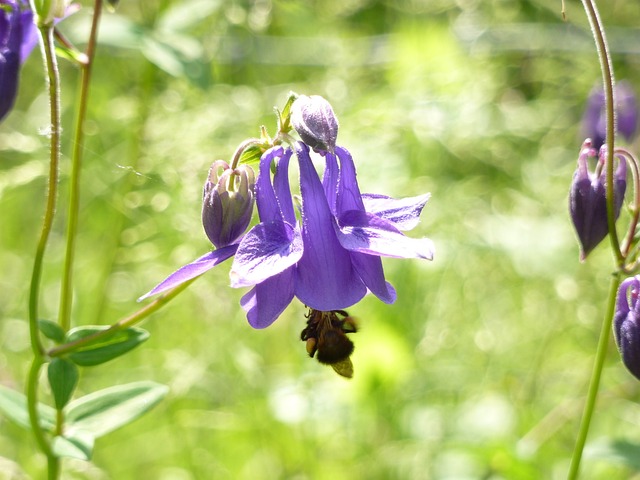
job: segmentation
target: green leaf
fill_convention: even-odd
[[[62,343],[65,338],[65,333],[63,329],[56,323],[50,320],[40,319],[38,322],[38,327],[44,336],[52,340],[57,343]]]
[[[69,357],[74,363],[80,366],[92,366],[99,365],[126,353],[148,339],[149,333],[143,329],[137,328],[128,328],[128,329],[117,331],[90,343],[82,346],[72,352]],[[106,326],[85,326],[73,329],[67,334],[66,342],[72,342],[110,328]]]
[[[96,439],[114,430],[130,423],[145,413],[157,404],[168,393],[168,387],[150,381],[142,381],[108,388],[85,396],[70,403],[66,409],[67,426],[72,430],[80,430],[90,432]]]
[[[48,367],[48,378],[54,398],[55,404],[57,409],[61,409],[67,404],[76,388],[79,376],[77,366],[69,360],[58,358],[54,358],[50,363]]]
[[[60,457],[69,457],[87,461],[90,460],[92,455],[95,439],[89,432],[79,431],[68,432],[63,436],[56,436],[52,441],[52,450],[55,456]]]
[[[27,399],[25,395],[19,392],[1,385],[0,386],[0,411],[9,419],[18,425],[27,429],[31,428],[27,406]],[[39,403],[38,408],[40,419],[40,424],[43,429],[47,431],[53,431],[55,427],[55,421],[56,413],[54,409],[46,405]]]
[[[258,163],[261,157],[263,152],[261,148],[257,146],[250,146],[244,150],[240,157],[239,164],[246,164],[250,165]]]

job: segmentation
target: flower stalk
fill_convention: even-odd
[[[102,0],[96,0],[93,13],[93,17],[90,35],[86,52],[86,63],[81,63],[81,80],[78,95],[75,130],[71,165],[67,231],[66,236],[66,243],[65,260],[63,269],[59,311],[59,322],[62,329],[66,331],[70,328],[71,322],[73,268],[78,225],[80,189],[80,176],[84,146],[84,130],[89,94],[89,89],[93,64],[97,43],[98,26],[102,10]]]

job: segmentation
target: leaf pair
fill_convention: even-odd
[[[63,410],[66,420],[64,433],[55,437],[52,443],[52,449],[55,455],[60,457],[65,456],[87,460],[91,458],[95,439],[132,422],[154,407],[168,393],[168,387],[149,381],[141,381],[112,387],[101,390],[72,401]],[[21,393],[0,385],[0,412],[19,426],[30,429],[29,417],[27,407],[27,398]],[[56,410],[46,405],[38,403],[38,409],[41,427],[46,431],[52,433],[55,429]]]

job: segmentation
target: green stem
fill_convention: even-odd
[[[620,282],[620,273],[615,273],[611,281],[607,309],[605,317],[601,327],[600,335],[586,401],[576,442],[567,479],[572,480],[577,479],[581,460],[595,406],[599,388],[601,376],[605,360],[608,347],[615,309],[617,292]]]
[[[607,215],[609,236],[618,267],[623,266],[625,260],[620,248],[620,244],[615,226],[614,190],[613,181],[614,162],[615,120],[614,95],[614,77],[612,64],[604,29],[594,0],[582,0],[592,31],[598,53],[603,79],[605,97],[606,117],[606,136],[607,148],[606,171],[606,185]]]
[[[80,175],[84,143],[84,128],[88,103],[89,90],[93,61],[97,44],[97,35],[99,22],[102,9],[102,0],[96,0],[94,8],[92,25],[86,53],[87,62],[81,65],[81,84],[78,96],[75,130],[74,144],[71,166],[68,220],[66,236],[66,251],[63,271],[60,297],[59,318],[60,326],[66,331],[70,328],[72,301],[72,282],[78,224],[80,189]]]
[[[59,475],[59,460],[53,454],[48,440],[40,424],[38,408],[38,383],[40,369],[44,362],[44,351],[38,329],[38,316],[39,296],[44,256],[52,226],[56,208],[60,149],[60,135],[61,125],[60,102],[59,75],[56,57],[54,51],[53,26],[39,26],[39,30],[50,101],[50,166],[44,218],[39,241],[37,245],[31,280],[29,298],[29,323],[30,339],[34,356],[27,382],[27,402],[30,424],[39,447],[47,455],[48,465],[48,476],[50,480],[55,480]]]
[[[153,302],[134,313],[121,319],[106,329],[87,336],[75,341],[58,346],[47,352],[50,357],[58,357],[76,350],[76,349],[85,345],[90,344],[97,340],[108,337],[116,332],[133,326],[141,321],[164,306],[168,303],[198,278],[198,276],[178,286]]]

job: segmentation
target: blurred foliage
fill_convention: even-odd
[[[243,292],[228,288],[228,263],[217,267],[143,325],[151,339],[131,353],[80,377],[77,396],[117,384],[145,380],[168,384],[171,392],[155,410],[136,423],[97,440],[93,463],[65,459],[65,478],[82,479],[455,479],[553,479],[565,476],[576,434],[603,311],[611,262],[606,247],[597,248],[586,265],[578,263],[578,250],[567,214],[567,194],[581,140],[579,122],[589,90],[602,79],[587,22],[578,2],[567,2],[568,22],[562,22],[560,1],[385,0],[232,0],[142,0],[119,2],[116,11],[105,15],[91,96],[73,317],[75,324],[109,324],[137,308],[135,300],[173,270],[211,248],[200,226],[201,188],[212,160],[229,158],[243,138],[258,135],[260,124],[275,132],[274,105],[282,106],[289,91],[323,95],[332,103],[341,123],[339,142],[353,151],[362,190],[404,197],[430,191],[433,195],[414,234],[431,237],[438,248],[435,262],[385,260],[387,276],[399,293],[392,307],[370,297],[348,311],[359,320],[361,330],[355,337],[355,379],[347,382],[308,357],[298,335],[305,323],[303,306],[293,304],[273,326],[261,332],[250,329],[238,304]],[[17,107],[0,128],[0,367],[0,383],[21,390],[30,356],[26,318],[27,288],[43,208],[47,147],[42,131],[48,115],[40,61],[34,54],[23,70]],[[621,364],[612,344],[581,478],[639,479],[640,389]],[[637,37],[638,2],[613,0],[601,3],[603,20],[609,28],[617,75],[640,88]],[[31,435],[0,418],[0,472],[0,478],[38,477],[44,465]],[[45,268],[42,315],[55,322],[62,260],[68,162],[62,164],[61,205]],[[63,107],[68,153],[78,71],[63,61]],[[87,33],[90,4],[59,26],[79,46]]]

